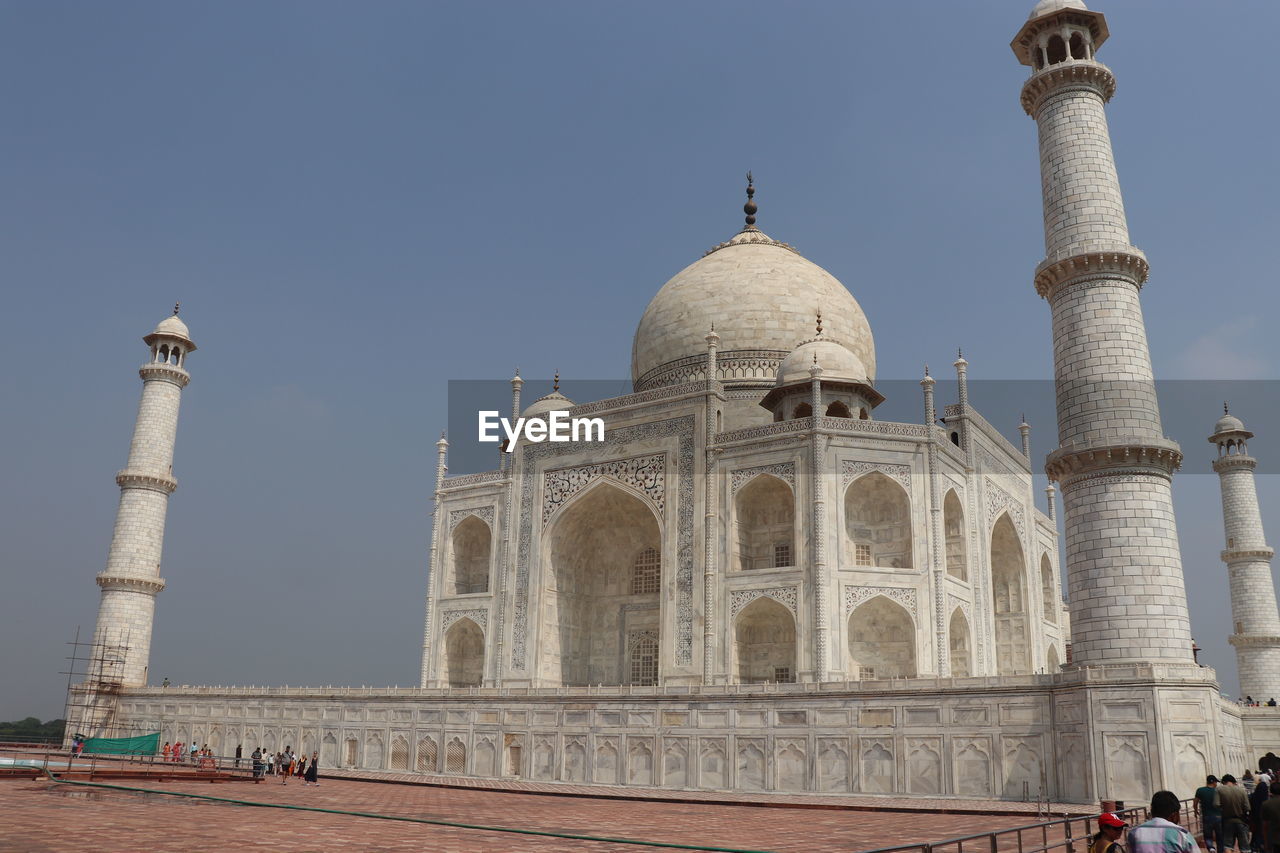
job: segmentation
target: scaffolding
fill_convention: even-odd
[[[68,663],[67,668],[59,673],[67,676],[67,687],[64,714],[66,725],[64,732],[64,744],[69,744],[75,736],[92,737],[114,737],[125,733],[118,719],[119,698],[122,687],[122,670],[130,649],[127,634],[121,644],[80,641],[81,627],[77,626],[74,639],[66,644],[71,647],[71,652],[65,659]]]

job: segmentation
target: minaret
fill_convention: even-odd
[[[115,476],[121,493],[106,569],[95,578],[102,591],[94,642],[94,660],[88,678],[103,685],[146,686],[155,597],[165,586],[160,571],[168,498],[177,486],[172,467],[181,391],[190,380],[185,361],[195,347],[175,305],[174,314],[160,322],[152,333],[142,339],[150,346],[151,360],[140,368],[143,388],[126,467]]]
[[[1094,56],[1109,35],[1104,15],[1087,10],[1081,0],[1040,0],[1011,45],[1020,62],[1033,69],[1021,92],[1022,108],[1038,122],[1046,256],[1035,272],[1035,287],[1051,308],[1060,446],[1049,455],[1045,470],[1062,491],[1074,663],[1079,666],[1150,661],[1193,663],[1188,611],[1171,495],[1172,476],[1182,460],[1178,445],[1163,436],[1139,296],[1149,271],[1145,256],[1131,244],[1103,106],[1115,92],[1115,75]]]
[[[1217,422],[1209,441],[1217,446],[1218,454],[1212,465],[1220,478],[1226,546],[1220,557],[1227,565],[1234,630],[1229,640],[1236,649],[1241,693],[1261,702],[1280,695],[1280,622],[1270,564],[1275,551],[1266,545],[1254,477],[1257,460],[1248,454],[1247,440],[1253,437],[1240,420],[1229,413],[1224,404],[1224,415]]]

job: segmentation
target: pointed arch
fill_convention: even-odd
[[[469,618],[464,617],[457,620],[448,630],[445,635],[445,666],[449,687],[462,687],[481,686],[483,679],[485,648],[484,635],[478,624]]]
[[[847,404],[842,401],[836,400],[829,404],[826,411],[826,416],[830,417],[853,418],[852,413]]]
[[[1048,41],[1047,46],[1047,56],[1049,65],[1060,63],[1067,59],[1067,45],[1063,38],[1058,34],[1054,34]]]
[[[844,501],[845,519],[845,563],[854,567],[865,566],[898,569],[910,569],[913,565],[911,510],[910,497],[902,485],[879,471],[872,471],[853,480],[846,489]]]
[[[577,494],[549,520],[544,539],[543,605],[538,633],[538,673],[545,683],[565,685],[627,685],[630,668],[625,638],[635,631],[650,631],[661,647],[660,607],[624,608],[628,604],[653,600],[654,593],[634,594],[632,584],[638,568],[639,556],[650,552],[658,557],[658,579],[661,583],[662,527],[652,504],[633,490],[603,477]]]
[[[943,506],[946,564],[946,569],[948,574],[962,581],[968,581],[968,570],[964,510],[955,489],[949,489],[945,495]]]
[[[905,608],[883,595],[876,595],[861,604],[850,613],[848,624],[848,639],[851,662],[850,677],[860,679],[905,677],[912,678],[917,676],[917,665],[915,628],[912,618]]]
[[[451,574],[452,588],[448,591],[457,595],[488,592],[492,546],[492,530],[486,522],[475,515],[469,515],[454,527],[451,537]]]
[[[793,412],[793,419],[798,419],[811,417],[813,413],[811,404],[807,402],[803,402],[796,406]]]
[[[797,663],[795,621],[789,609],[771,598],[762,596],[744,608],[734,622],[734,664],[739,683],[794,682]]]
[[[1030,673],[1026,567],[1024,552],[1017,530],[1007,513],[1002,513],[992,528],[990,549],[993,607],[995,618],[995,633],[997,674],[1004,675]]]
[[[1043,553],[1040,562],[1040,579],[1043,615],[1044,619],[1053,624],[1058,624],[1058,608],[1056,604],[1056,586],[1051,562],[1047,553]]]
[[[951,614],[948,631],[949,635],[950,663],[952,677],[967,677],[973,674],[970,625],[961,607],[956,607]]]
[[[337,740],[333,733],[329,732],[322,738],[320,753],[320,761],[323,766],[328,767],[333,767],[337,765],[338,751]]]
[[[1055,644],[1051,644],[1048,649],[1046,660],[1046,669],[1048,673],[1052,674],[1060,671],[1061,667],[1060,660]]]
[[[789,567],[795,565],[795,496],[790,486],[780,478],[767,474],[758,474],[734,495],[735,565],[741,570]]]

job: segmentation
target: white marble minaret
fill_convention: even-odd
[[[1225,410],[1218,422],[1209,441],[1217,446],[1218,454],[1212,465],[1220,478],[1226,546],[1220,557],[1227,565],[1232,609],[1233,631],[1229,639],[1236,649],[1241,693],[1259,701],[1280,697],[1280,622],[1270,564],[1275,551],[1266,545],[1254,478],[1257,460],[1248,454],[1247,440],[1253,437],[1240,420]]]
[[[1035,272],[1035,287],[1051,307],[1060,446],[1048,456],[1046,471],[1062,492],[1074,664],[1080,666],[1120,663],[1193,661],[1188,611],[1171,495],[1172,475],[1182,460],[1178,445],[1163,436],[1139,296],[1148,274],[1146,257],[1131,244],[1104,108],[1115,91],[1115,76],[1094,57],[1109,34],[1104,15],[1087,10],[1081,0],[1040,0],[1011,45],[1019,60],[1033,69],[1021,92],[1021,105],[1038,125],[1046,256]]]
[[[150,346],[151,360],[140,368],[143,389],[126,467],[115,476],[122,491],[106,568],[95,578],[102,591],[94,642],[95,662],[89,671],[89,679],[105,685],[144,686],[147,682],[149,655],[156,594],[165,587],[160,570],[168,497],[176,488],[172,465],[181,392],[190,380],[185,359],[196,348],[175,306],[174,315],[165,319],[143,340]]]

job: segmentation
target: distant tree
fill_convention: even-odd
[[[52,720],[42,723],[38,718],[29,717],[22,720],[9,722],[0,722],[0,740],[21,740],[60,741],[63,737],[65,726],[65,720],[61,719]]]

